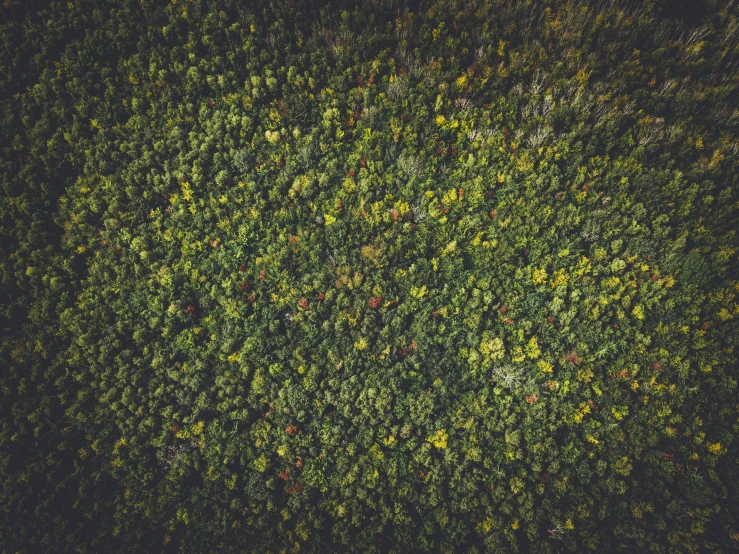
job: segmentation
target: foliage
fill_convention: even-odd
[[[8,0],[0,8],[1,104],[0,311],[0,534],[3,552],[290,552],[360,551],[413,552],[724,552],[739,542],[737,355],[739,288],[737,273],[739,17],[733,4],[710,0],[672,12],[670,2],[450,2],[277,3],[263,10],[258,3],[130,0],[32,3]]]

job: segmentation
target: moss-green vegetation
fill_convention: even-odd
[[[264,11],[234,2],[100,0],[36,3],[8,0],[0,8],[1,151],[0,254],[0,552],[724,552],[739,541],[737,355],[739,296],[737,269],[739,17],[732,1],[656,2],[424,2],[368,1],[360,8],[279,2]]]

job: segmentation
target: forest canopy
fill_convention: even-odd
[[[739,9],[735,1],[501,0],[294,2],[91,0],[33,2],[4,0],[0,13],[0,552],[274,552],[696,552],[739,551],[739,406],[737,402],[739,143]]]

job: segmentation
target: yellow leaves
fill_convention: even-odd
[[[440,114],[436,116],[435,121],[438,126],[443,126],[446,121],[446,117],[445,116]]]
[[[528,342],[525,348],[526,355],[530,358],[535,359],[541,355],[541,351],[538,346],[538,342],[536,337],[531,337]]]
[[[427,293],[427,289],[426,285],[424,285],[419,288],[412,286],[411,289],[410,293],[412,297],[419,298],[419,299],[424,297]]]
[[[384,459],[384,454],[380,446],[376,444],[373,444],[369,451],[375,459],[379,461],[380,460]]]
[[[192,434],[197,436],[202,434],[204,426],[204,421],[200,421],[193,425],[191,429]]]
[[[268,465],[268,461],[265,455],[263,453],[259,458],[255,459],[253,463],[254,468],[259,472],[263,473],[267,469]]]
[[[327,226],[334,224],[336,221],[336,217],[328,213],[324,213],[324,221]]]
[[[394,204],[394,208],[399,212],[400,216],[404,216],[410,211],[410,207],[408,203],[400,200]]]
[[[378,266],[381,262],[383,252],[381,248],[373,245],[366,245],[360,248],[360,255],[363,259],[368,261]]]
[[[355,348],[358,350],[362,351],[367,349],[369,345],[368,344],[364,337],[361,337],[359,340],[354,343]]]
[[[645,314],[643,306],[640,304],[634,307],[631,314],[639,320],[643,320],[645,318]]]
[[[592,71],[586,71],[587,65],[586,65],[577,72],[575,79],[579,82],[581,86],[586,84],[588,80],[592,73]]]
[[[737,249],[733,248],[721,248],[723,249],[719,250],[718,254],[722,259],[724,262],[728,262],[731,257],[732,256],[736,253]]]
[[[716,150],[714,153],[712,158],[709,164],[709,167],[715,167],[719,165],[723,160],[724,162],[725,157],[721,151],[722,150]]]
[[[349,176],[348,176],[343,179],[342,185],[343,189],[347,192],[354,192],[356,189],[356,184],[353,178]]]
[[[503,56],[504,56],[505,51],[505,47],[507,43],[507,42],[503,40],[499,40],[499,42],[497,50],[497,54],[502,57]]]
[[[190,183],[185,181],[181,183],[182,194],[184,200],[189,202],[193,200],[193,192],[192,192]]]
[[[501,360],[505,355],[505,347],[502,339],[498,337],[484,337],[479,346],[479,349],[482,354],[494,360]]]
[[[532,284],[537,285],[542,284],[546,282],[548,276],[546,270],[537,268],[533,270],[532,279]]]
[[[445,449],[447,446],[448,433],[445,429],[441,429],[426,439],[428,443],[429,442],[433,444],[436,448],[441,449]]]
[[[460,88],[466,88],[468,84],[468,76],[465,74],[460,77],[457,78],[455,82],[456,86]]]
[[[629,475],[633,468],[633,466],[625,455],[613,461],[613,468],[615,472],[619,474],[624,476]]]
[[[558,270],[554,273],[550,282],[553,289],[559,286],[564,286],[568,284],[569,278],[564,268]]]
[[[443,204],[448,205],[458,200],[458,195],[457,188],[452,188],[444,195],[441,201]]]
[[[717,314],[719,318],[723,321],[727,321],[734,318],[733,317],[733,316],[726,308],[722,308]]]
[[[718,443],[706,443],[706,446],[709,452],[712,454],[718,455],[723,454],[726,452],[726,448],[721,446],[720,442]]]
[[[589,404],[585,402],[579,404],[578,410],[576,410],[572,418],[573,422],[578,424],[582,422],[585,416],[590,413],[591,409]]]
[[[543,373],[553,373],[553,364],[550,363],[544,360],[538,360],[536,365],[540,372]]]
[[[628,415],[629,411],[628,406],[615,406],[611,408],[611,412],[615,419],[619,421],[623,419],[624,417]]]
[[[587,368],[578,369],[576,376],[576,379],[581,382],[590,383],[594,375],[593,371]]]
[[[226,233],[230,232],[232,228],[231,221],[227,219],[221,219],[223,220],[219,220],[216,224],[216,227]]]
[[[505,178],[506,178],[505,174],[499,172],[497,176],[497,182],[501,184],[505,182]]]
[[[382,353],[379,357],[380,359],[384,359],[389,355],[391,350],[390,346],[387,346],[382,352]]]
[[[594,437],[590,434],[587,434],[586,437],[587,441],[595,445],[599,444],[599,441]]]
[[[511,354],[511,360],[517,363],[524,361],[526,357],[520,345],[517,345],[513,347]]]
[[[119,448],[122,446],[126,446],[127,442],[125,438],[126,437],[121,437],[114,445],[113,452],[114,454],[118,452]]]

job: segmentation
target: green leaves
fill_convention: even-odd
[[[12,551],[390,551],[624,551],[726,551],[737,523],[730,501],[735,481],[737,289],[736,218],[737,128],[729,100],[737,81],[730,37],[736,22],[728,11],[685,23],[682,40],[653,5],[630,9],[555,2],[533,23],[523,5],[467,8],[435,2],[422,10],[329,6],[320,12],[297,5],[249,12],[239,7],[179,1],[162,10],[145,5],[52,2],[39,14],[10,1],[0,43],[7,57],[0,131],[10,139],[0,158],[1,285],[0,359],[8,361],[0,377],[0,495],[7,516],[0,531]]]

